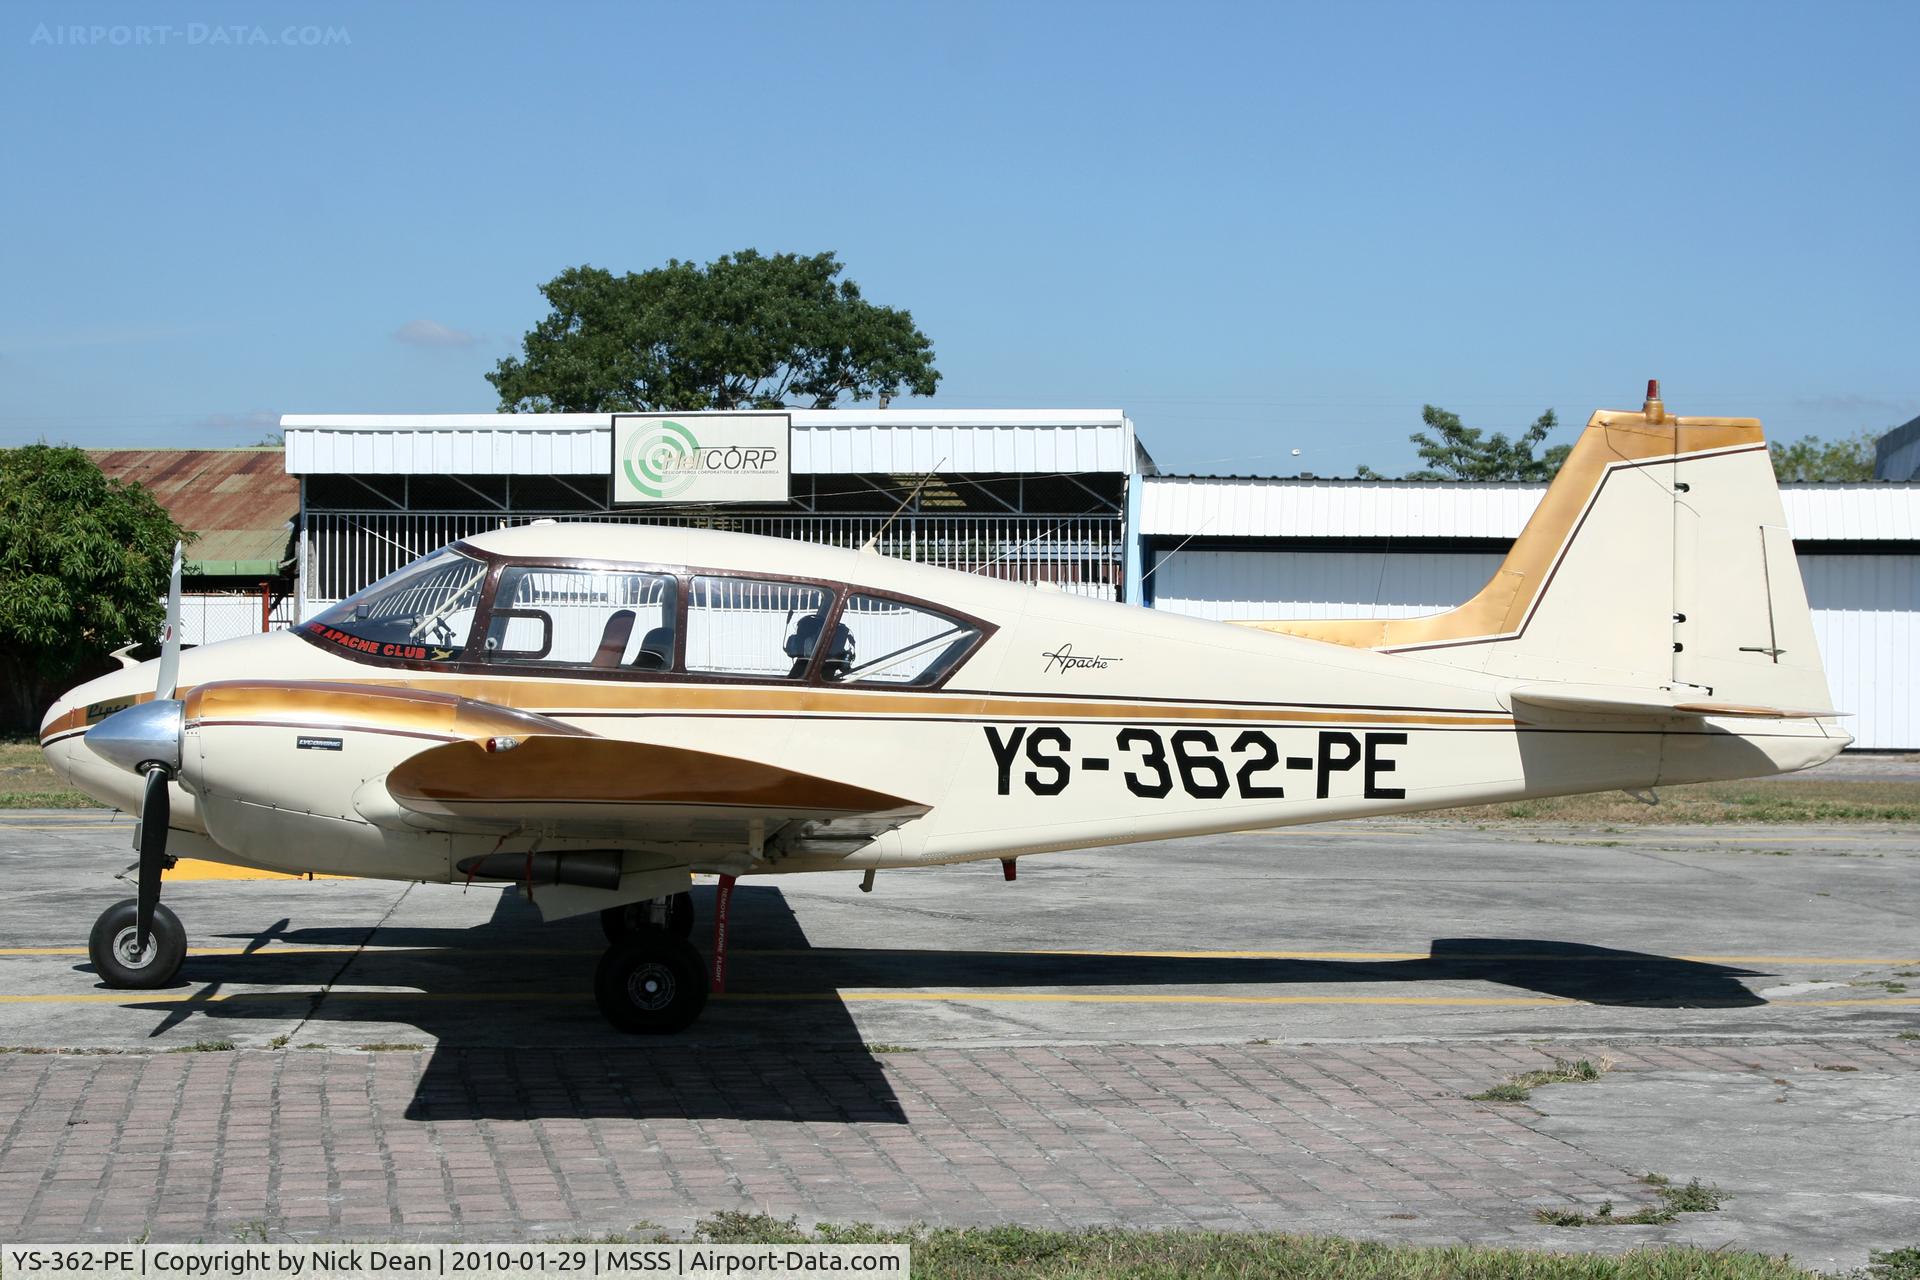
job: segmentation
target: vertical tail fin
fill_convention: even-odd
[[[1596,411],[1497,573],[1475,597],[1453,611],[1416,618],[1252,623],[1264,629],[1411,656],[1522,680],[1556,681],[1643,691],[1650,702],[1734,704],[1819,711],[1832,705],[1761,424],[1753,419],[1669,416],[1652,383],[1641,411]]]

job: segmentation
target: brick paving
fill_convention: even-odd
[[[264,1231],[279,1239],[501,1239],[624,1231],[643,1221],[678,1230],[714,1211],[743,1208],[814,1221],[1291,1229],[1424,1239],[1527,1240],[1536,1206],[1646,1201],[1637,1169],[1617,1168],[1530,1127],[1531,1108],[1469,1102],[1464,1095],[1559,1056],[1610,1055],[1619,1070],[1782,1074],[1838,1066],[1920,1077],[1920,1046],[1839,1038],[1774,1043],[1079,1046],[868,1052],[654,1047],[610,1050],[260,1051],[142,1054],[0,1054],[0,1240],[223,1240]]]

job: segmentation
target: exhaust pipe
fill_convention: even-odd
[[[613,890],[619,887],[622,873],[623,853],[617,850],[518,853],[498,852],[466,858],[457,863],[457,869],[469,879],[496,880],[530,884],[564,884],[599,889]]]

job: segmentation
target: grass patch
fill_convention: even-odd
[[[166,1051],[172,1053],[201,1053],[234,1051],[237,1047],[232,1040],[222,1038],[201,1040],[188,1045],[172,1048]]]
[[[879,1042],[869,1042],[864,1045],[864,1049],[871,1054],[890,1054],[913,1053],[919,1051],[915,1047]]]
[[[1496,1102],[1524,1102],[1530,1099],[1532,1089],[1550,1084],[1589,1082],[1597,1080],[1611,1068],[1612,1061],[1603,1057],[1596,1063],[1587,1059],[1572,1061],[1556,1057],[1553,1067],[1520,1073],[1477,1094],[1468,1095],[1469,1100]]]
[[[80,792],[65,787],[45,761],[36,738],[6,738],[0,740],[0,809],[45,808],[97,808],[99,803]]]
[[[138,1051],[129,1051],[116,1048],[94,1047],[0,1046],[0,1054],[35,1055],[100,1056],[115,1056]]]
[[[1611,1201],[1605,1202],[1593,1213],[1572,1209],[1541,1209],[1536,1211],[1536,1220],[1548,1225],[1574,1227],[1619,1225],[1656,1225],[1674,1221],[1682,1213],[1717,1212],[1729,1194],[1709,1184],[1702,1184],[1696,1179],[1676,1188],[1664,1175],[1648,1173],[1640,1180],[1654,1189],[1660,1202],[1626,1214],[1617,1214]]]
[[[1895,1038],[1902,1041],[1909,1041],[1920,1040],[1920,1031],[1904,1031],[1897,1034]]]
[[[1910,1246],[1887,1251],[1870,1251],[1867,1275],[1873,1280],[1920,1280],[1920,1246]]]
[[[1920,783],[1880,781],[1798,781],[1763,779],[1747,781],[1692,784],[1661,789],[1659,804],[1647,806],[1619,791],[1438,810],[1428,816],[1444,820],[1496,824],[1514,821],[1586,823],[1637,826],[1655,824],[1920,822]]]
[[[796,1220],[744,1213],[723,1213],[700,1221],[692,1233],[695,1242],[717,1244],[865,1243],[911,1245],[915,1280],[979,1280],[1016,1275],[1047,1280],[1173,1280],[1184,1277],[1272,1277],[1282,1280],[1816,1280],[1823,1278],[1786,1260],[1749,1253],[1676,1247],[1646,1249],[1610,1256],[1456,1245],[1418,1246],[1269,1232],[1141,1231],[1106,1227],[1062,1233],[1014,1227],[887,1230],[861,1224],[800,1228]]]
[[[419,1043],[401,1042],[371,1042],[353,1046],[358,1050],[366,1052],[415,1052],[423,1050],[425,1046]]]

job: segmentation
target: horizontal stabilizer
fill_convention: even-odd
[[[1845,714],[1832,710],[1794,709],[1692,699],[1682,701],[1665,697],[1661,691],[1596,685],[1565,684],[1561,685],[1527,685],[1514,688],[1509,695],[1517,715],[1527,707],[1558,711],[1629,716],[1657,716],[1687,718],[1728,717],[1778,719],[1832,718]]]

